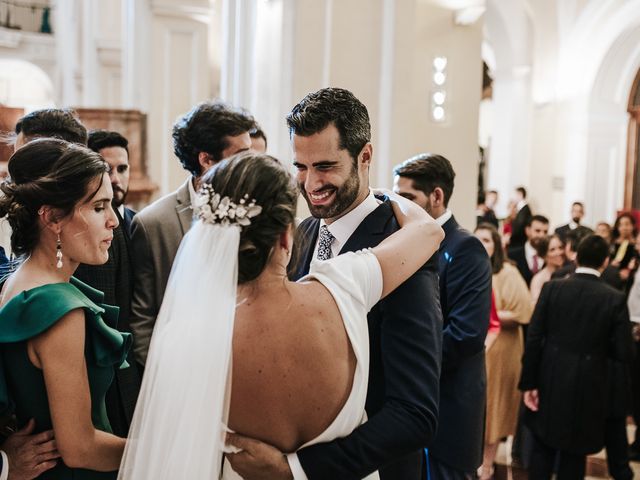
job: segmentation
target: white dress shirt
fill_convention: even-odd
[[[518,213],[522,208],[528,204],[526,200],[520,200],[517,204],[516,208]]]
[[[442,215],[435,219],[438,224],[438,225],[442,227],[448,220],[452,218],[452,213],[448,208]]]
[[[333,257],[337,256],[353,233],[363,220],[378,207],[380,203],[371,192],[362,203],[346,214],[330,224],[326,224],[323,218],[320,221],[320,226],[325,225],[334,238],[331,247]],[[317,259],[319,235],[314,248],[313,260]]]
[[[536,250],[535,249],[528,240],[524,245],[525,256],[529,270],[533,272],[534,256],[538,255]],[[538,271],[542,269],[543,265],[543,260],[538,256]]]
[[[0,455],[2,458],[2,466],[0,469],[0,480],[6,480],[8,479],[9,467],[8,457],[4,451],[0,450]]]

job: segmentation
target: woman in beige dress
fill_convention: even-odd
[[[532,311],[530,295],[526,284],[517,269],[505,257],[499,233],[491,224],[480,224],[474,234],[483,243],[491,260],[493,272],[492,280],[497,312],[501,325],[501,330],[492,346],[487,352],[486,362],[487,378],[487,409],[483,465],[478,471],[480,479],[490,479],[493,475],[493,465],[500,439],[514,434],[516,428],[518,411],[521,395],[517,387],[521,368],[521,359],[524,349],[522,330],[520,326],[529,322]]]
[[[565,260],[564,251],[564,243],[559,236],[554,234],[537,242],[535,246],[536,251],[539,257],[544,259],[544,267],[534,275],[531,281],[530,288],[532,301],[532,305],[535,306],[541,291],[544,284],[550,280],[554,272],[563,266]]]

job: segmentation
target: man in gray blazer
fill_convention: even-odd
[[[134,352],[138,362],[144,366],[157,315],[161,305],[171,268],[181,240],[191,226],[193,215],[191,205],[199,186],[200,179],[208,169],[223,159],[251,148],[251,139],[249,133],[255,123],[254,119],[246,113],[232,108],[220,102],[206,102],[196,106],[177,121],[173,128],[174,152],[183,166],[191,175],[176,191],[156,201],[142,210],[134,217],[131,227],[131,241],[134,285],[132,301],[130,325],[134,338]]]

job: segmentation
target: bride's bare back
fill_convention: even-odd
[[[264,441],[286,452],[290,452],[322,433],[339,413],[351,392],[356,362],[338,307],[328,290],[316,280],[302,283],[281,282],[250,293],[246,302],[240,293],[234,328],[232,387],[229,427],[238,433]]]

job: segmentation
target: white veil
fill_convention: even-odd
[[[217,479],[220,475],[224,442],[224,427],[228,417],[233,329],[236,303],[238,250],[241,227],[208,224],[200,220],[196,222],[184,238],[177,254],[154,330],[141,390],[121,465],[118,479],[127,480]]]

